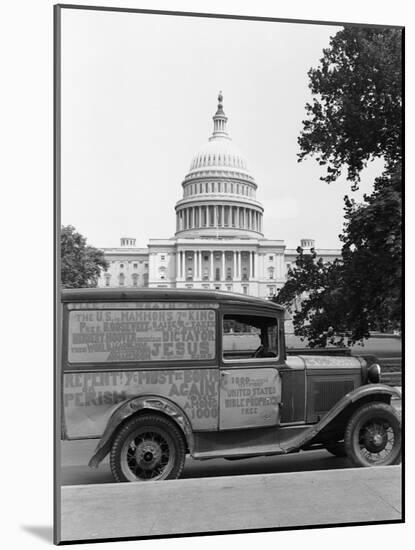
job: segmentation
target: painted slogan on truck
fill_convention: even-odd
[[[217,429],[218,423],[218,394],[219,374],[216,369],[175,369],[173,370],[122,371],[87,373],[65,373],[63,383],[63,402],[65,413],[66,429],[68,438],[101,436],[112,413],[122,402],[141,395],[156,395],[165,397],[180,406],[189,419],[194,429]]]
[[[215,358],[215,311],[208,309],[178,310],[98,310],[70,311],[69,319],[68,359],[70,363],[99,362],[193,360],[207,360]]]
[[[222,372],[220,387],[220,428],[225,429],[260,426],[269,426],[276,425],[279,420],[279,407],[281,400],[281,379],[276,368],[255,368],[253,369],[232,369]]]

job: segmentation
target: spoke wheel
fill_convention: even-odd
[[[345,448],[348,456],[352,463],[357,466],[377,466],[390,465],[399,463],[401,456],[401,429],[399,417],[395,411],[391,406],[384,403],[371,403],[363,406],[354,413],[349,422],[345,434]]]
[[[114,478],[118,481],[153,481],[178,478],[183,470],[185,458],[185,447],[183,437],[177,426],[172,422],[156,415],[144,415],[133,418],[124,425],[115,438],[110,457],[110,464]]]

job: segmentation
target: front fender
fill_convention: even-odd
[[[121,422],[141,410],[146,409],[161,412],[168,416],[175,422],[176,422],[183,432],[190,452],[193,452],[194,442],[193,434],[190,422],[183,410],[167,398],[153,395],[154,396],[147,396],[135,397],[124,403],[114,411],[109,420],[102,436],[88,464],[90,468],[97,468],[99,464],[105,457],[109,453],[114,435]]]
[[[357,388],[353,390],[340,399],[336,404],[320,421],[304,432],[280,445],[286,453],[299,449],[309,442],[342,412],[351,404],[356,402],[368,396],[385,395],[401,397],[401,393],[395,388],[382,384],[368,384]]]

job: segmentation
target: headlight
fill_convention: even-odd
[[[368,378],[369,382],[374,383],[379,383],[381,380],[381,368],[379,364],[375,363],[369,367],[368,372]]]

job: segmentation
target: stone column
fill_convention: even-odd
[[[210,280],[213,281],[214,279],[213,268],[214,270],[214,253],[212,249],[210,252]]]
[[[238,277],[241,281],[242,277],[242,271],[241,254],[242,254],[241,251],[238,251]]]
[[[224,280],[226,279],[225,270],[225,251],[222,251],[222,274],[221,279]]]
[[[284,277],[284,268],[283,255],[281,254],[279,255],[278,256],[278,265],[279,267],[277,275],[277,279],[280,279]]]
[[[237,265],[237,253],[235,250],[233,253],[233,270],[232,277],[235,281],[237,272],[236,273]]]

